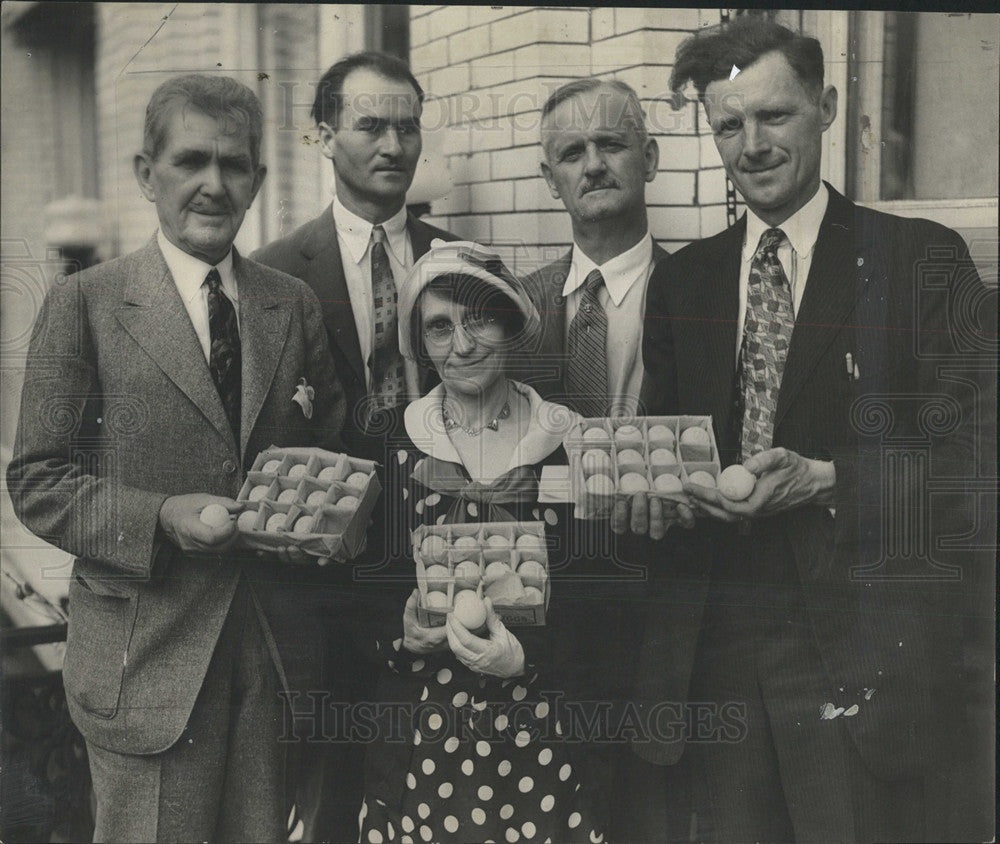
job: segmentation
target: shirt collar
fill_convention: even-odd
[[[569,271],[561,294],[566,297],[583,285],[587,277],[594,269],[598,269],[603,277],[611,299],[615,307],[619,307],[633,284],[642,277],[652,261],[653,243],[649,231],[634,246],[601,265],[595,263],[574,243]]]
[[[165,261],[180,294],[185,303],[189,302],[199,293],[207,275],[213,266],[184,251],[168,240],[161,228],[157,233],[157,241]],[[238,289],[233,268],[233,251],[231,247],[225,257],[213,267],[219,272],[226,295],[235,303],[238,297]]]
[[[366,255],[372,232],[373,224],[347,209],[335,195],[333,202],[334,221],[338,234],[343,240],[354,262],[360,264]],[[405,264],[407,211],[405,203],[396,214],[381,223],[386,235],[386,244],[398,264]]]
[[[506,471],[522,466],[534,465],[549,456],[560,445],[567,434],[581,420],[578,415],[564,407],[542,399],[534,389],[523,383],[511,381],[512,387],[528,399],[531,415],[527,431],[512,456]],[[444,461],[463,464],[445,429],[441,407],[445,391],[444,384],[439,384],[426,395],[410,403],[404,411],[404,427],[411,441],[425,454]]]
[[[811,253],[815,245],[828,203],[829,195],[826,185],[821,182],[819,190],[802,208],[778,226],[785,234],[796,255],[803,259]],[[751,261],[764,232],[772,227],[747,208],[747,221],[746,236],[743,249],[743,261]]]

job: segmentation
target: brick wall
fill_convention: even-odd
[[[725,228],[725,180],[712,140],[692,103],[675,113],[668,102],[668,81],[676,45],[701,27],[719,22],[718,10],[567,7],[556,8],[411,6],[411,65],[428,94],[425,122],[428,135],[439,132],[454,186],[448,196],[432,204],[432,221],[462,236],[496,244],[508,259],[523,267],[558,256],[571,241],[570,223],[560,201],[552,198],[540,174],[539,120],[542,103],[555,88],[572,78],[591,75],[621,79],[637,90],[646,112],[650,131],[660,146],[659,172],[646,193],[652,235],[671,251],[690,241]]]

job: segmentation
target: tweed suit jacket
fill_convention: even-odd
[[[37,318],[30,347],[17,436],[7,478],[16,514],[33,533],[75,556],[70,587],[70,621],[63,675],[72,716],[88,741],[118,753],[147,754],[163,751],[177,741],[193,707],[240,576],[259,594],[277,565],[231,552],[219,555],[185,554],[161,537],[157,515],[167,496],[198,492],[235,497],[257,452],[273,444],[338,446],[344,410],[343,394],[328,351],[319,304],[306,284],[235,254],[242,353],[242,411],[240,441],[236,443],[193,327],[154,237],[143,249],[56,282]],[[316,390],[311,420],[291,400],[301,377]]]
[[[880,779],[922,776],[947,745],[948,723],[968,691],[977,648],[977,618],[991,612],[978,596],[992,583],[991,564],[969,539],[992,521],[982,498],[960,492],[985,472],[984,448],[994,432],[996,311],[959,234],[933,222],[893,216],[857,206],[828,185],[829,199],[788,353],[777,406],[773,444],[812,458],[834,461],[836,472],[835,516],[825,506],[805,505],[770,519],[787,538],[799,584],[829,688],[829,702],[846,708],[857,703],[861,711],[844,722],[862,757]],[[734,423],[739,273],[746,218],[732,228],[683,248],[658,268],[649,284],[644,335],[644,399],[650,412],[711,414],[724,466],[739,461],[739,425]],[[673,625],[668,613],[652,612],[640,672],[645,702],[684,699],[698,627]],[[737,539],[733,528],[706,520],[690,535],[706,575]],[[671,764],[681,753],[677,743],[664,742],[639,751],[653,760]],[[942,478],[953,479],[954,493],[944,487],[933,507],[927,490]],[[859,366],[856,378],[844,368],[847,352]]]
[[[362,417],[354,411],[362,409],[367,392],[365,364],[352,309],[331,204],[316,218],[300,227],[290,234],[259,249],[251,256],[257,261],[303,280],[313,289],[321,304],[330,347],[337,371],[344,385],[347,403],[344,437],[353,453],[362,453],[369,444],[361,433]],[[410,237],[414,259],[418,259],[429,251],[432,240],[438,238],[448,241],[456,240],[455,235],[426,223],[408,213],[406,226]],[[429,389],[437,380],[429,372],[422,372],[422,388]],[[374,459],[381,459],[381,455],[367,454]]]

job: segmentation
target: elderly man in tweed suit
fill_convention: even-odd
[[[139,188],[156,206],[161,229],[143,249],[61,281],[47,296],[32,337],[14,457],[7,474],[16,513],[33,532],[76,556],[70,587],[71,616],[63,675],[71,714],[86,739],[97,802],[95,840],[278,840],[284,837],[280,699],[281,670],[263,604],[275,562],[238,555],[234,522],[215,528],[200,522],[200,511],[211,502],[232,511],[246,469],[260,450],[270,445],[337,445],[344,412],[343,395],[330,357],[318,301],[306,284],[239,256],[231,245],[266,173],[260,162],[261,110],[255,94],[232,79],[191,75],[171,79],[156,89],[147,108],[143,151],[134,158]],[[316,395],[309,415],[292,398],[303,377]]]

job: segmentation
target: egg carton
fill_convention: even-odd
[[[382,488],[375,471],[375,462],[314,448],[281,448],[272,446],[258,455],[236,499],[244,508],[238,519],[241,546],[257,550],[275,551],[294,545],[310,556],[352,558],[362,550],[369,518]]]
[[[685,415],[681,416],[661,416],[583,419],[565,436],[564,445],[568,456],[571,492],[578,518],[593,519],[608,517],[617,499],[632,498],[636,492],[667,501],[689,503],[688,496],[675,485],[686,482],[694,472],[705,472],[716,480],[721,470],[716,440],[710,416]],[[687,429],[701,429],[707,442],[681,442]],[[596,483],[587,484],[590,477],[603,474],[610,479],[605,492],[595,489]],[[658,480],[662,476],[677,479],[673,481]],[[656,488],[667,483],[674,488]]]
[[[495,522],[419,526],[412,534],[419,599],[417,610],[418,621],[425,627],[441,627],[453,605],[455,592],[474,588],[481,597],[490,597],[496,612],[507,626],[540,626],[545,624],[545,613],[550,597],[548,552],[543,522]],[[515,602],[508,591],[530,586],[541,591],[541,599],[534,602]],[[442,606],[431,606],[429,596],[434,593],[444,594],[445,602]],[[435,569],[427,570],[437,565],[444,566],[446,573]],[[520,567],[533,561],[542,567],[533,566]],[[460,566],[465,562],[471,562],[473,566]]]

